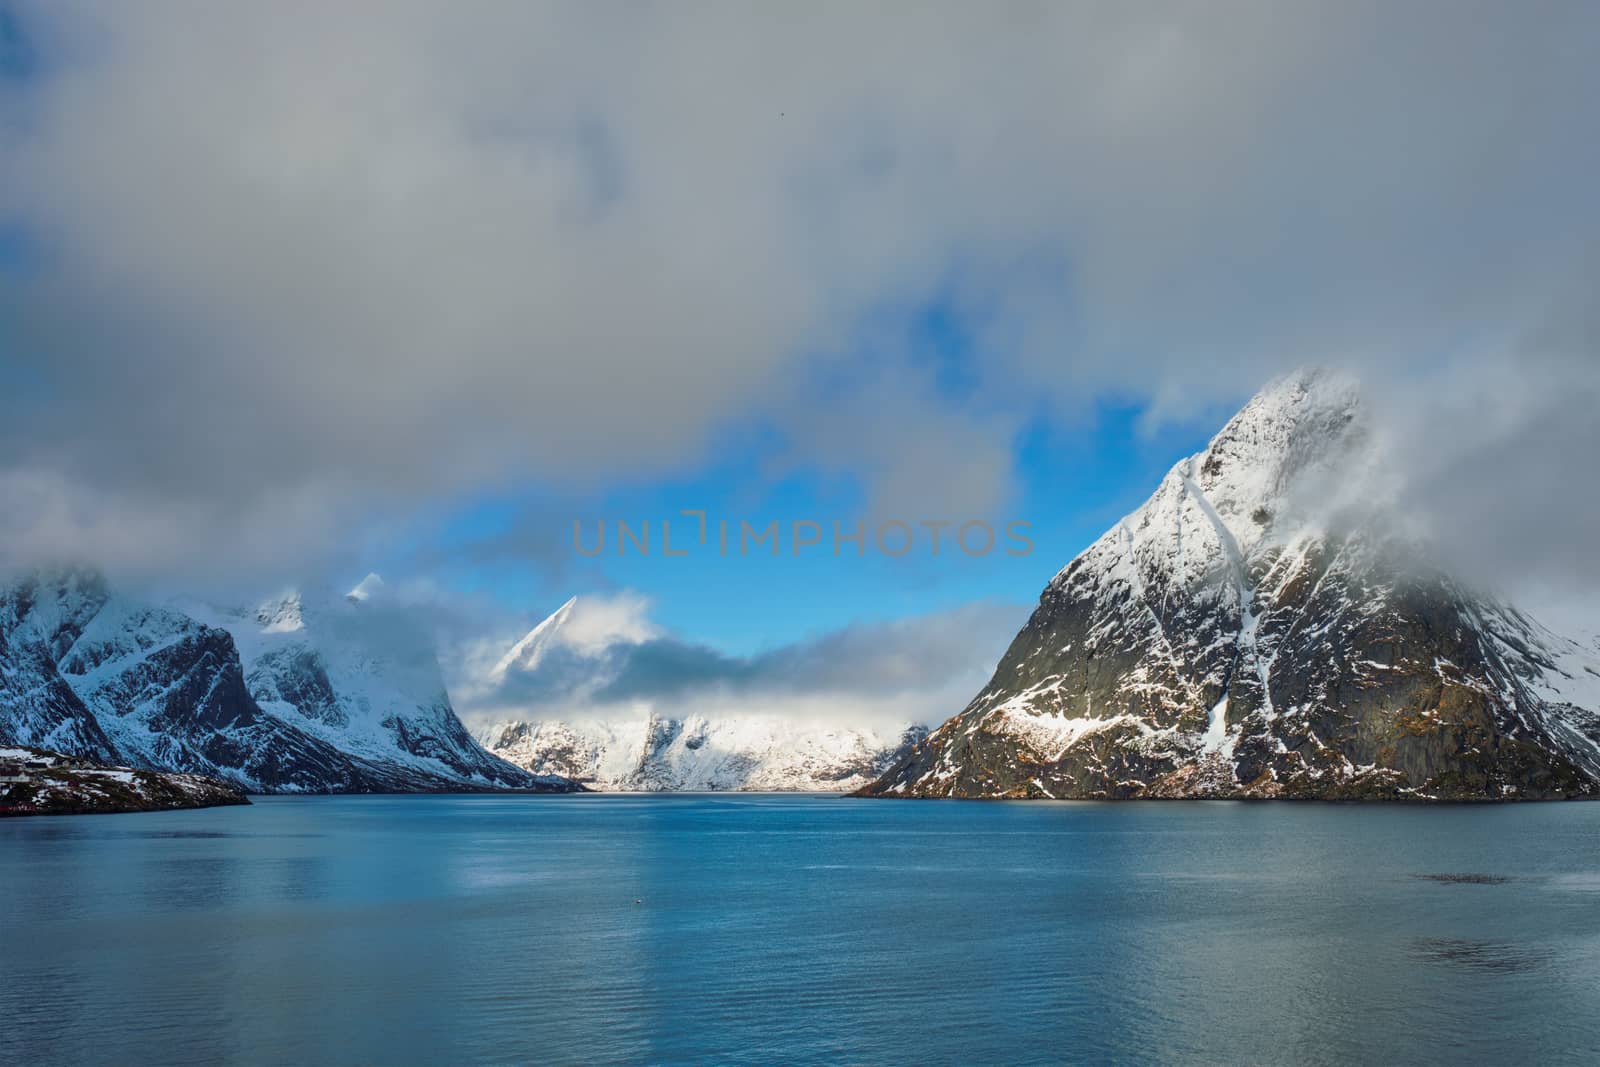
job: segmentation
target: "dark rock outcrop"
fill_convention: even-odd
[[[104,814],[159,811],[249,804],[247,796],[236,786],[212,777],[109,766],[59,753],[9,746],[0,748],[0,766],[5,769],[0,781],[0,817],[31,815]]]

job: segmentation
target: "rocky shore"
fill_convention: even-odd
[[[250,803],[244,793],[228,783],[207,776],[106,766],[40,749],[0,746],[0,817],[33,815],[100,814],[172,810]]]

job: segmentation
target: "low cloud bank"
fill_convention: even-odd
[[[624,719],[653,713],[661,716],[710,715],[770,716],[853,726],[894,727],[910,723],[935,725],[962,708],[988,679],[998,659],[1031,609],[1024,605],[977,603],[938,613],[886,622],[861,623],[744,657],[670,636],[648,620],[648,602],[630,593],[610,596],[580,597],[567,618],[541,647],[534,667],[497,673],[492,666],[520,636],[514,633],[459,644],[449,672],[457,711],[475,728],[504,719]]]

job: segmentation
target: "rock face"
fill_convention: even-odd
[[[205,776],[106,766],[57,753],[13,747],[0,747],[0,767],[5,769],[0,781],[0,817],[30,815],[126,813],[249,804],[248,798],[236,786]]]
[[[1152,497],[1054,577],[982,692],[870,786],[863,795],[1076,798],[1199,797],[1461,800],[1588,797],[1600,792],[1600,646],[1558,635],[1505,603],[1467,588],[1432,567],[1415,547],[1338,502],[1380,462],[1353,383],[1324,373],[1303,372],[1273,384],[1236,416],[1201,453],[1175,465]]]
[[[248,679],[232,632],[177,610],[141,604],[112,594],[103,579],[90,571],[34,573],[0,589],[0,742],[42,748],[100,762],[211,776],[260,792],[375,792],[486,788],[565,789],[570,783],[540,780],[485,754],[469,737],[446,703],[435,703],[408,718],[381,708],[374,714],[393,721],[396,744],[385,750],[349,719],[330,722],[330,708],[342,710],[316,657],[285,640],[267,670],[280,684],[269,707],[262,706],[253,690],[265,687],[260,678]]]
[[[105,761],[116,759],[116,750],[89,709],[58,671],[56,659],[68,649],[105,595],[101,582],[69,575],[59,583],[21,581],[0,592],[0,743],[26,743]]]
[[[381,579],[371,575],[346,597],[308,598],[294,591],[248,611],[218,612],[207,620],[231,635],[238,649],[249,694],[264,711],[357,758],[405,769],[408,774],[488,788],[534,788],[528,773],[488,753],[470,735],[452,707],[429,636],[407,613],[386,602]]]
[[[889,734],[764,717],[675,719],[651,717],[626,721],[554,722],[503,722],[484,731],[479,738],[492,752],[535,773],[564,775],[603,791],[719,791],[723,790],[845,792],[870,783],[927,733],[924,727],[911,726]]]

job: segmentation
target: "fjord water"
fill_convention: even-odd
[[[1420,808],[1202,802],[1125,804],[860,801],[830,797],[678,796],[264,798],[250,808],[0,821],[0,1063],[878,1063],[1591,1061],[1600,1049],[1600,804]]]

